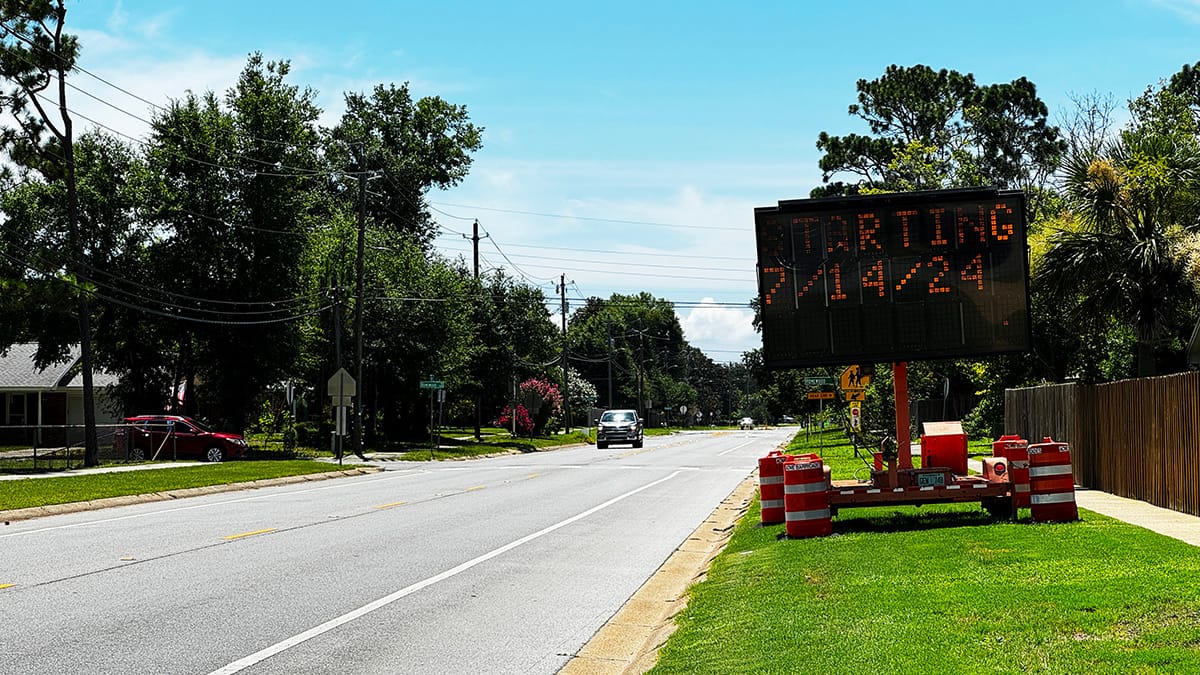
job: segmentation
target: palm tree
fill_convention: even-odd
[[[1200,195],[1200,147],[1194,134],[1164,134],[1160,128],[1136,124],[1094,152],[1077,153],[1069,157],[1063,171],[1064,193],[1075,228],[1061,228],[1050,235],[1050,246],[1035,267],[1033,280],[1046,293],[1064,303],[1063,313],[1085,325],[1101,326],[1113,319],[1131,325],[1137,337],[1136,366],[1138,377],[1156,374],[1154,351],[1168,326],[1177,325],[1177,317],[1194,309],[1198,291],[1187,275],[1186,251],[1189,240],[1196,237],[1197,200]]]

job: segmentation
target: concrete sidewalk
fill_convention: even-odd
[[[0,474],[0,481],[51,478],[76,476],[103,473],[117,473],[133,471],[173,468],[201,465],[205,462],[172,462],[168,463],[140,464],[124,466],[112,466],[92,468],[69,469],[26,474]]]
[[[1091,489],[1076,487],[1076,502],[1078,506],[1185,542],[1194,546],[1200,546],[1200,517],[1195,516],[1155,506],[1145,502],[1121,497]]]

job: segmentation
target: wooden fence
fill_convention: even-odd
[[[1200,515],[1200,373],[1194,372],[1165,376],[1121,381],[1099,385],[1068,384],[1005,390],[1005,433],[1017,434],[1033,443],[1048,437],[1071,444],[1075,483],[1193,515]]]

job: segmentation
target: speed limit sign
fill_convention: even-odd
[[[850,416],[850,427],[857,430],[857,429],[861,428],[861,408],[859,402],[851,402],[849,410]]]

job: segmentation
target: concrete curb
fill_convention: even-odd
[[[668,558],[659,569],[579,651],[558,673],[569,675],[639,675],[648,671],[656,664],[658,651],[677,628],[673,618],[687,606],[689,588],[705,578],[710,565],[727,543],[737,522],[746,512],[757,488],[757,475],[753,473],[736,487],[717,508]]]
[[[378,467],[364,466],[357,468],[260,480],[242,483],[234,483],[135,495],[121,496],[81,502],[74,502],[5,511],[0,511],[0,521],[7,523],[54,515],[73,513],[114,507],[184,498],[202,495],[253,489],[272,486],[293,484],[375,473],[381,471]]]

